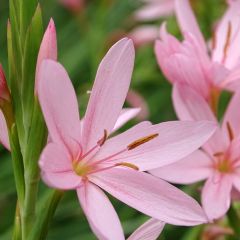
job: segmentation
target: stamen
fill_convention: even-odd
[[[220,157],[224,155],[224,152],[217,152],[212,155],[215,157]]]
[[[131,168],[138,171],[139,169],[137,166],[131,163],[126,162],[123,162],[115,164],[115,166],[124,166],[130,168]]]
[[[104,136],[97,142],[99,146],[102,146],[105,142],[106,141],[108,136],[107,131],[108,130],[104,129]]]
[[[230,44],[230,41],[232,29],[231,22],[228,22],[228,26],[226,40],[223,51],[224,54],[223,61],[224,62],[227,56],[227,52]]]
[[[234,138],[234,135],[233,130],[229,122],[226,123],[227,127],[228,135],[231,142]]]
[[[133,142],[126,147],[128,148],[126,149],[131,150],[145,143],[146,143],[159,136],[159,134],[157,133],[155,134],[153,134],[139,139]]]

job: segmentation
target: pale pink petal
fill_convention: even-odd
[[[161,233],[163,229],[165,224],[162,222],[158,220],[151,218],[142,225],[136,230],[131,235],[127,240],[156,240]]]
[[[66,190],[75,189],[79,187],[82,183],[82,181],[81,177],[72,172],[61,173],[43,172],[45,171],[41,172],[41,177],[42,179],[49,187],[58,189],[62,190]]]
[[[51,59],[56,61],[57,59],[57,42],[55,25],[53,19],[51,19],[47,28],[44,34],[40,47],[38,55],[36,70],[36,76],[35,89],[37,92],[38,83],[39,79],[38,76],[41,64],[44,59]]]
[[[10,146],[8,132],[7,124],[4,116],[1,110],[0,111],[0,141],[3,145],[4,147],[10,151]]]
[[[72,161],[71,157],[64,147],[64,146],[59,145],[54,143],[49,143],[45,148],[42,153],[39,162],[39,166],[41,170],[41,175],[44,182],[49,186],[54,188],[63,189],[74,189],[78,187],[81,183],[81,177],[75,174],[72,167]]]
[[[141,110],[140,108],[123,108],[121,112],[119,118],[117,120],[113,129],[113,132],[118,130],[120,128],[126,123],[130,120],[137,116]]]
[[[129,38],[131,38],[136,46],[138,47],[149,43],[153,43],[158,37],[159,30],[158,27],[146,25],[147,26],[142,26],[135,28],[128,34]]]
[[[40,103],[50,136],[52,141],[66,145],[70,148],[72,144],[68,143],[68,138],[73,141],[79,141],[81,136],[80,123],[78,108],[78,104],[77,100],[71,81],[68,76],[68,75],[63,66],[58,63],[51,60],[44,60],[41,66],[39,74],[39,78],[38,93]]]
[[[134,62],[134,49],[132,41],[126,38],[124,38],[115,44],[108,52],[99,66],[91,94],[84,120],[83,133],[84,149],[87,150],[95,145],[98,140],[102,138],[105,130],[109,133],[111,133],[118,118],[125,100],[129,86]]]
[[[127,162],[132,163],[139,167],[140,170],[144,171],[153,169],[170,164],[186,156],[196,150],[207,141],[210,136],[214,133],[216,126],[214,123],[205,121],[201,122],[183,121],[174,121],[170,122],[166,122],[155,125],[148,125],[140,127],[138,125],[123,133],[106,141],[102,148],[95,157],[96,160],[104,159],[122,150],[126,150],[110,160],[117,163],[122,162]],[[133,149],[128,150],[128,147],[137,140],[153,135],[158,133],[159,135],[147,142]]]
[[[226,64],[229,66],[233,66],[236,61],[239,57],[240,56],[239,51],[235,51],[236,47],[237,45],[238,47],[238,43],[240,36],[240,20],[239,13],[240,5],[240,1],[233,2],[235,3],[230,4],[221,21],[217,27],[216,34],[215,32],[216,45],[213,51],[212,57],[213,61],[216,61],[220,63],[224,63],[227,58],[229,58],[228,61],[230,61]],[[226,53],[226,45],[229,41],[229,45]]]
[[[91,176],[91,181],[108,192],[121,201],[130,206],[145,214],[162,221],[176,225],[185,225],[187,226],[196,225],[207,221],[204,212],[196,201],[175,187],[160,179],[154,177],[149,174],[126,168],[116,168],[104,171],[103,171]]]
[[[210,220],[217,219],[223,216],[228,210],[230,206],[231,200],[231,192],[232,188],[233,180],[231,175],[225,174],[216,173],[210,177],[206,182],[203,188],[202,193],[202,201],[203,207],[207,215]]]
[[[175,6],[177,19],[181,29],[182,33],[189,32],[191,33],[198,39],[199,43],[204,51],[206,51],[206,46],[204,38],[200,30],[197,22],[193,12],[190,5],[189,0],[175,0]]]
[[[222,126],[224,131],[225,131],[227,136],[228,136],[228,132],[227,125],[228,124],[232,130],[234,137],[239,137],[240,135],[240,90],[233,95],[231,100],[229,104],[225,113]]]
[[[175,110],[180,120],[192,120],[196,121],[203,120],[207,120],[212,121],[217,123],[217,121],[206,101],[199,94],[189,87],[185,85],[181,84],[175,84],[173,91],[173,102]],[[221,128],[217,128],[216,132],[214,134],[204,146],[204,147],[208,153],[213,154],[220,151],[224,151],[227,147],[229,142],[228,140],[220,129]]]
[[[93,231],[98,239],[105,240],[111,239],[118,240],[124,240],[124,236],[122,228],[118,216],[111,203],[105,194],[96,186],[89,182],[87,182],[81,186],[83,187],[77,188],[77,192],[80,203],[85,213],[89,223]]]
[[[136,20],[145,21],[149,21],[161,18],[161,17],[165,17],[173,14],[174,10],[174,0],[165,0],[160,2],[158,1],[153,1],[148,4],[147,4],[135,12],[134,16]]]
[[[230,71],[230,69],[228,73],[225,78],[224,76],[224,81],[222,81],[220,87],[226,89],[231,92],[234,92],[239,90],[240,88],[240,71],[239,66],[240,66],[238,63],[237,67]],[[221,80],[223,80],[222,78]]]
[[[196,150],[207,141],[209,137],[213,134],[216,128],[215,124],[211,122],[199,122],[183,121],[185,122],[177,121],[173,121],[150,126],[145,126],[141,128],[137,127],[131,129],[119,135],[108,140],[103,147],[100,152],[96,155],[96,159],[100,160],[112,155],[122,150],[126,149],[127,150],[112,159],[115,162],[127,162],[132,163],[139,167],[140,170],[144,171],[153,169],[170,164],[186,156]],[[148,142],[147,142],[133,149],[128,150],[128,146],[129,146],[136,141],[143,138],[154,135],[155,134],[160,134]]]
[[[233,176],[233,184],[236,189],[239,193],[240,196],[240,165],[235,171],[234,175]]]
[[[175,163],[156,169],[150,171],[151,174],[165,180],[173,183],[182,184],[189,184],[200,181],[209,177],[212,172],[211,165],[212,167],[212,160],[203,151],[199,150],[198,150],[183,159],[180,160]]]
[[[216,119],[210,108],[207,103],[201,95],[200,95],[190,87],[185,84],[175,84],[173,90],[173,99],[174,107],[179,119],[184,120],[207,120],[211,121],[216,122]]]

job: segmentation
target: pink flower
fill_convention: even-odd
[[[135,12],[134,15],[135,19],[139,20],[140,21],[149,21],[158,19],[162,17],[166,17],[173,14],[174,12],[174,0],[142,0],[143,3],[145,3],[145,5]]]
[[[188,0],[176,0],[175,2],[177,19],[184,37],[184,41],[180,42],[173,36],[168,33],[165,28],[165,23],[161,29],[160,36],[161,40],[156,40],[155,51],[158,62],[163,72],[170,82],[175,83],[175,82],[188,84],[190,86],[205,98],[210,104],[215,93],[222,89],[233,91],[240,86],[240,73],[239,69],[240,59],[240,50],[238,47],[238,43],[240,40],[240,18],[239,14],[240,8],[240,1],[232,2],[218,25],[212,40],[212,43],[209,49],[200,30]],[[207,54],[210,50],[210,56]]]
[[[233,96],[233,97],[224,116],[222,124],[208,142],[203,146],[203,150],[198,150],[187,157],[176,163],[152,171],[153,174],[171,182],[184,184],[188,184],[207,179],[202,191],[202,204],[207,214],[210,219],[216,219],[221,217],[227,212],[231,202],[231,191],[234,186],[239,192],[240,190],[240,119],[239,109],[240,95],[240,91]],[[174,106],[180,120],[209,120],[218,122],[205,100],[190,87],[181,85],[176,85],[174,88],[173,96]]]
[[[79,200],[93,231],[99,239],[124,239],[121,224],[113,207],[101,188],[128,205],[156,219],[179,225],[194,225],[207,221],[199,205],[191,198],[173,186],[142,171],[146,171],[173,162],[186,156],[204,143],[211,135],[215,129],[215,125],[211,122],[170,122],[154,125],[148,122],[142,122],[124,133],[108,139],[109,135],[113,130],[122,108],[129,86],[134,63],[134,48],[131,40],[122,39],[112,47],[102,61],[99,67],[83,122],[80,125],[80,120],[77,99],[71,82],[65,70],[60,64],[50,60],[44,60],[40,72],[40,79],[38,87],[39,100],[51,139],[43,151],[39,163],[43,180],[50,187],[61,189],[76,189]]]

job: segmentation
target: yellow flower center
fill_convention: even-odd
[[[92,169],[93,168],[89,165],[79,162],[74,161],[73,164],[73,168],[76,174],[82,177],[86,176]]]
[[[224,158],[223,160],[219,160],[217,164],[217,168],[219,172],[224,173],[229,173],[233,171],[232,164],[231,166],[231,161],[228,159]]]

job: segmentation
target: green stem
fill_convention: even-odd
[[[47,233],[50,222],[54,215],[58,205],[64,193],[63,191],[55,190],[47,194],[47,195],[43,200],[40,207],[37,215],[36,222],[34,225],[28,240],[42,240],[46,239]]]
[[[14,228],[13,233],[12,240],[19,240],[23,239],[21,237],[21,219],[19,206],[17,201],[16,209],[15,218],[14,224]]]
[[[22,235],[23,233],[23,239],[27,239],[28,236],[32,228],[35,223],[36,217],[36,207],[38,191],[38,185],[40,177],[38,165],[38,160],[43,148],[46,143],[47,133],[45,124],[40,108],[39,104],[36,99],[33,111],[31,123],[31,127],[29,133],[25,158],[25,186],[26,190],[25,197],[23,215],[23,222],[22,226],[23,230]]]
[[[227,214],[230,226],[232,227],[235,233],[237,239],[240,239],[240,217],[235,209],[233,205],[231,205],[229,210]]]

